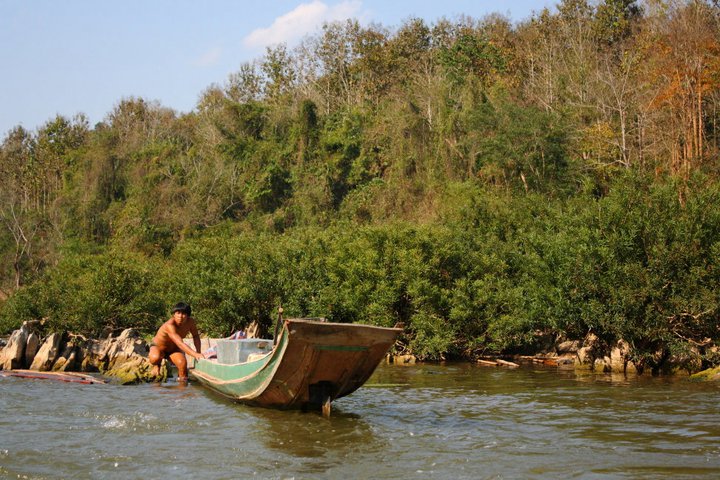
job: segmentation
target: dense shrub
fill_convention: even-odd
[[[45,328],[51,331],[68,331],[95,335],[108,330],[115,332],[131,327],[146,331],[153,329],[164,314],[166,306],[157,282],[160,266],[140,255],[115,252],[98,254],[70,254],[64,257],[56,267],[48,271],[41,279],[12,297],[4,304],[0,316],[2,324],[10,329],[17,326],[25,320],[44,319]]]
[[[591,331],[609,342],[622,338],[633,344],[639,361],[660,351],[681,351],[706,338],[717,338],[720,247],[720,215],[714,207],[720,199],[720,187],[698,177],[698,187],[686,192],[685,206],[676,201],[683,186],[632,175],[618,181],[606,196],[578,195],[567,199],[550,201],[538,194],[500,194],[474,185],[447,191],[453,213],[439,222],[420,224],[398,222],[377,224],[335,223],[327,227],[297,227],[278,234],[221,229],[179,242],[167,259],[114,251],[68,254],[39,281],[21,290],[3,305],[0,323],[6,332],[27,318],[45,318],[50,328],[89,332],[133,326],[151,333],[167,315],[167,306],[179,300],[191,302],[202,333],[221,336],[258,320],[266,335],[271,335],[278,305],[284,306],[286,316],[319,316],[335,322],[358,322],[387,326],[402,322],[406,332],[404,348],[426,359],[471,358],[482,353],[533,351],[539,338],[580,338]]]

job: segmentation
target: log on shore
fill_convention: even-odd
[[[486,366],[493,366],[497,367],[499,366],[513,368],[519,367],[520,366],[516,363],[500,359],[479,359],[475,362],[479,365]]]
[[[71,383],[94,384],[103,384],[108,383],[104,380],[85,374],[70,372],[44,372],[33,370],[0,370],[0,376],[5,377],[15,377],[33,379],[44,379],[68,382]]]
[[[495,361],[479,359],[476,363],[479,365],[484,366],[488,366],[497,367],[498,365],[499,364]]]

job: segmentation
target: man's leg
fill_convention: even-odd
[[[187,359],[184,352],[175,352],[170,354],[170,358],[173,363],[178,369],[178,381],[187,381],[188,377]]]
[[[152,376],[155,377],[159,374],[160,370],[160,366],[162,362],[163,356],[161,350],[157,346],[153,345],[150,349],[148,356],[148,361],[153,367],[151,373]]]

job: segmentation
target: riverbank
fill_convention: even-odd
[[[25,322],[22,327],[0,342],[0,369],[10,370],[25,369],[41,372],[73,372],[98,373],[118,383],[127,384],[157,381],[164,381],[169,375],[168,365],[165,361],[159,376],[155,377],[150,374],[152,367],[147,360],[150,345],[135,329],[126,329],[116,336],[109,334],[105,339],[92,339],[66,332],[43,334],[40,322]],[[612,374],[641,375],[646,374],[691,376],[695,381],[720,380],[720,367],[711,366],[706,369],[699,351],[674,356],[660,349],[654,357],[637,360],[629,343],[621,340],[609,345],[593,334],[588,334],[584,339],[549,342],[535,354],[481,356],[471,360],[478,365],[488,367],[515,368],[525,364],[538,364],[561,369],[573,369]],[[413,365],[421,362],[412,354],[388,355],[387,362],[399,365]],[[201,343],[203,351],[213,347],[215,339],[203,338]]]

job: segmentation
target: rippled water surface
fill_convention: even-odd
[[[635,479],[720,478],[720,385],[689,382],[686,378],[614,377],[526,367],[512,370],[463,365],[381,366],[365,387],[333,404],[333,416],[327,419],[318,414],[255,408],[231,403],[194,384],[182,388],[175,384],[130,386],[77,384],[0,377],[0,478],[60,478],[157,479],[170,477],[211,479],[258,478],[380,478],[482,479],[549,478]]]

